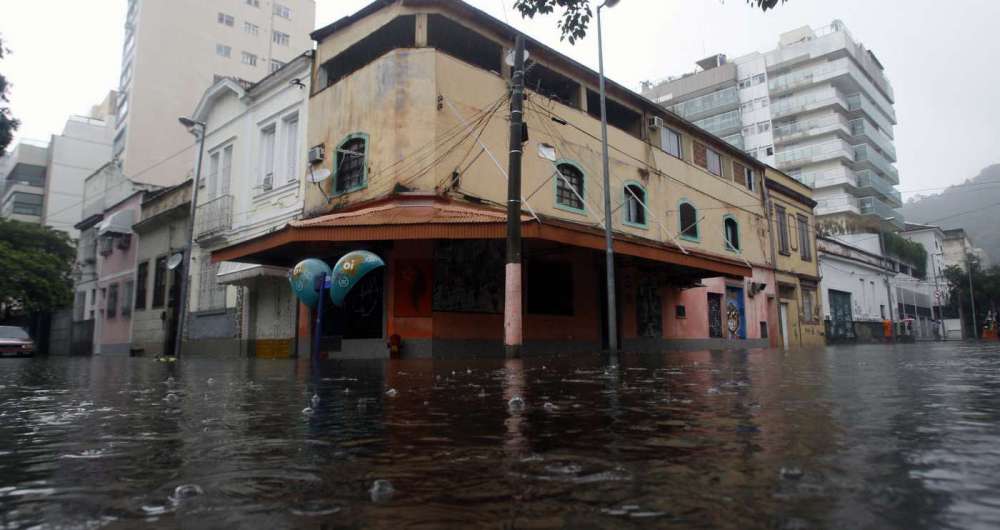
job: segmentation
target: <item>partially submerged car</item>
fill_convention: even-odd
[[[17,326],[0,326],[0,356],[9,355],[22,356],[35,354],[35,343],[25,329]]]

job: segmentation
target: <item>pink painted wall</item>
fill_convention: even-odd
[[[131,315],[122,315],[121,308],[126,293],[124,286],[127,281],[134,281],[138,241],[137,237],[133,235],[129,247],[123,250],[114,244],[110,255],[106,256],[98,254],[98,291],[104,289],[105,297],[101,301],[99,319],[95,341],[99,346],[128,344],[130,340],[131,324]],[[105,220],[117,211],[134,210],[134,220],[139,220],[141,201],[144,193],[138,193],[105,211]],[[116,317],[107,318],[108,287],[116,282],[119,286]],[[152,266],[149,272],[151,282],[153,273]]]
[[[703,279],[705,287],[683,290],[667,288],[663,289],[662,296],[664,302],[663,315],[664,338],[695,339],[709,338],[708,311],[708,293],[717,293],[722,295],[724,304],[727,281],[723,277]],[[760,322],[768,322],[769,337],[772,335],[768,301],[768,296],[774,294],[773,274],[769,270],[753,267],[752,281],[766,284],[766,289],[751,298],[747,296],[749,291],[749,281],[732,282],[728,285],[741,287],[744,292],[746,335],[748,339],[761,339]],[[686,310],[686,318],[680,319],[676,318],[676,305],[684,305]]]

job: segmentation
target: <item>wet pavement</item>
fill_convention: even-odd
[[[939,343],[894,346],[853,346],[786,352],[771,350],[623,356],[615,369],[598,356],[507,361],[363,361],[331,364],[316,378],[302,362],[188,359],[173,365],[140,358],[0,359],[0,528],[152,528],[527,527],[602,528],[990,528],[1000,526],[1000,349],[998,345]]]

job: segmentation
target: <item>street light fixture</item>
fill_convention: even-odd
[[[180,305],[173,352],[175,357],[180,357],[182,349],[182,339],[187,315],[191,270],[190,266],[193,246],[195,213],[196,211],[205,138],[206,126],[204,122],[200,122],[187,117],[180,117],[177,121],[197,137],[199,148],[196,163],[194,179],[192,183],[192,192],[189,209],[188,230],[185,247],[182,251],[183,258],[182,263],[185,268],[181,275],[181,292],[177,301]]]
[[[605,231],[606,263],[607,301],[607,324],[609,353],[613,360],[618,350],[616,299],[612,216],[610,182],[608,134],[607,128],[606,85],[604,70],[602,24],[601,12],[604,7],[611,8],[618,4],[620,0],[605,0],[597,9],[597,24],[599,63],[600,106],[601,114],[603,179],[604,189]]]

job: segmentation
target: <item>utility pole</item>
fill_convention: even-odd
[[[615,263],[613,245],[613,232],[611,198],[606,99],[606,85],[604,71],[602,23],[601,12],[603,8],[615,6],[621,0],[606,0],[597,9],[597,25],[599,60],[599,78],[602,137],[602,153],[604,196],[605,225],[606,269],[607,299],[607,316],[608,346],[611,359],[615,359],[618,349],[618,342],[615,276]]]
[[[976,313],[973,282],[971,254],[967,253],[966,257],[967,259],[967,267],[969,283],[972,323],[972,338],[978,339],[977,318]]]
[[[180,358],[182,350],[182,339],[188,312],[189,293],[190,289],[191,265],[198,195],[200,184],[202,163],[206,131],[205,123],[196,121],[186,117],[180,117],[179,122],[190,130],[197,138],[199,145],[189,210],[188,229],[182,264],[183,269],[180,294],[178,301],[180,305],[174,348],[174,356]]]
[[[507,358],[520,358],[523,340],[522,283],[521,193],[522,139],[524,82],[524,37],[519,33],[515,39],[514,62],[511,79],[510,127],[509,152],[507,222],[507,259],[505,271],[505,304],[504,327],[505,353]]]
[[[896,338],[896,331],[893,313],[893,309],[892,292],[890,280],[888,272],[886,272],[885,281],[884,279],[887,292],[887,301],[889,314],[890,328],[890,339],[894,342]],[[882,255],[884,269],[889,270],[886,249],[884,227],[884,223],[896,218],[892,217],[879,222],[879,239]]]

